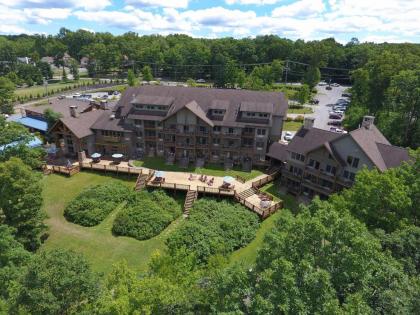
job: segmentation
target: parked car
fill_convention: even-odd
[[[337,114],[341,115],[342,117],[344,115],[344,111],[340,110],[335,110],[334,113]]]
[[[339,87],[341,85],[337,83],[332,83],[331,86],[335,87]]]
[[[59,98],[57,99],[61,99],[59,100],[64,99],[67,97],[65,95],[61,95],[57,97]]]
[[[326,89],[327,90],[332,90],[332,87],[331,86],[327,86]]]
[[[309,103],[314,105],[319,104],[319,100],[317,99],[311,99]]]
[[[348,108],[345,106],[339,105],[335,105],[334,107],[333,105],[333,109],[334,111],[339,110],[344,111]]]
[[[286,131],[285,135],[284,136],[284,140],[288,141],[292,140],[293,136],[291,132],[290,131]]]
[[[197,79],[196,82],[199,83],[204,83],[207,82],[203,79]]]
[[[317,84],[320,86],[324,86],[328,84],[324,81],[321,81]]]
[[[342,121],[340,120],[331,120],[326,124],[334,126],[340,126],[342,125]]]
[[[335,113],[330,113],[329,115],[329,119],[341,119],[342,117],[342,115]]]
[[[344,97],[349,97],[350,98],[351,97],[351,93],[348,93],[344,92],[344,94],[343,92],[341,96]]]

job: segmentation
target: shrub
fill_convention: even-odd
[[[181,207],[174,199],[170,197],[163,191],[156,190],[150,193],[146,191],[134,194],[125,209],[119,212],[114,222],[112,231],[117,235],[128,236],[141,240],[148,239],[157,235],[162,231],[175,219],[182,213]]]
[[[294,120],[296,122],[303,122],[304,120],[304,116],[303,115],[299,115],[295,117]]]
[[[248,244],[254,237],[259,225],[259,217],[241,205],[226,201],[218,201],[211,199],[200,199],[194,205],[189,218],[179,229],[172,233],[166,243],[170,251],[173,252],[183,247],[194,252],[201,263],[206,262],[210,256],[217,254],[227,254]]]
[[[131,193],[131,189],[120,183],[110,183],[108,184],[93,186],[88,188],[80,194],[65,208],[64,215],[68,221],[85,226],[95,226],[105,219],[108,214],[116,208],[118,204],[128,199]]]

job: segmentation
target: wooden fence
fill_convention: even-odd
[[[54,173],[58,173],[68,175],[66,176],[71,176],[75,174],[80,172],[80,167],[78,166],[65,167],[65,166],[46,165],[44,168],[44,170],[50,171]]]
[[[144,170],[144,169],[131,167],[115,165],[111,164],[107,165],[98,163],[87,162],[83,162],[79,164],[82,166],[80,167],[93,170],[97,170],[107,172],[107,171],[120,173],[133,174],[138,175],[148,173],[148,171]]]
[[[200,193],[207,194],[205,193],[212,194],[222,195],[229,196],[234,196],[235,192],[233,189],[225,189],[216,187],[198,186],[197,187],[197,191]]]
[[[254,212],[261,216],[262,220],[266,218],[279,209],[283,207],[283,201],[280,201],[274,204],[267,208],[262,208],[256,205],[251,203],[244,198],[243,198],[238,194],[235,191],[234,197],[239,203],[245,206]]]
[[[252,182],[252,187],[256,189],[257,189],[262,186],[274,180],[275,178],[275,176],[273,175],[267,175],[267,176],[263,178],[256,181]]]
[[[171,189],[175,191],[177,190],[181,190],[186,191],[190,190],[190,185],[180,184],[172,183],[158,182],[148,181],[147,184],[148,187],[154,187],[158,188]]]
[[[246,179],[244,177],[237,175],[235,177],[237,181],[239,181],[241,183],[245,183],[246,181]]]

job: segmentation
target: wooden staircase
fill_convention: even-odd
[[[184,217],[188,217],[193,204],[197,198],[197,194],[198,195],[197,191],[189,190],[187,192],[185,201],[184,206]]]
[[[250,188],[245,190],[238,194],[238,196],[244,199],[246,199],[251,196],[257,193],[258,192],[255,188],[251,187]]]
[[[148,175],[146,174],[139,174],[139,175],[136,182],[135,189],[137,191],[139,191],[143,189],[146,185],[146,181],[148,177]]]

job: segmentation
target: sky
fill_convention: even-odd
[[[217,0],[211,1],[193,0],[14,0],[0,0],[0,34],[19,34],[24,33],[57,34],[61,26],[72,30],[83,29],[95,32],[110,32],[114,34],[121,34],[130,31],[142,34],[161,34],[184,33],[195,37],[216,38],[229,36],[239,38],[270,34],[292,39],[316,40],[331,37],[344,44],[356,36],[360,42],[411,42],[420,43],[420,0]]]

